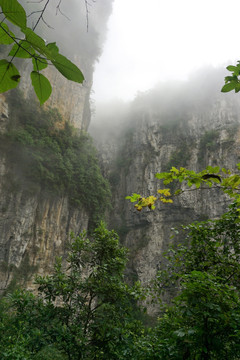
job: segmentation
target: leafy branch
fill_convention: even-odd
[[[222,88],[221,91],[224,92],[229,92],[233,90],[235,90],[235,93],[238,93],[240,90],[240,81],[239,77],[240,73],[240,61],[238,61],[236,66],[231,65],[227,66],[227,70],[231,72],[233,74],[230,76],[226,76],[225,79],[225,84]]]
[[[173,203],[173,198],[182,194],[187,191],[194,191],[200,189],[198,188],[205,189],[216,188],[220,189],[231,198],[233,198],[240,207],[240,175],[231,173],[231,171],[224,168],[207,166],[209,167],[198,173],[183,167],[179,169],[172,167],[169,172],[156,173],[155,177],[163,181],[163,185],[167,185],[173,182],[183,184],[184,186],[172,193],[169,188],[164,188],[157,191],[160,197],[154,196],[145,197],[135,193],[125,198],[132,202],[136,202],[135,207],[140,212],[142,208],[147,207],[153,211],[155,208],[155,202],[159,200],[164,203]],[[238,170],[240,170],[240,162],[237,166]]]
[[[4,18],[0,24],[0,45],[13,45],[8,55],[12,57],[9,62],[7,59],[0,60],[0,94],[18,86],[21,76],[17,68],[13,63],[14,58],[31,59],[33,66],[33,70],[30,75],[33,88],[41,104],[42,104],[50,97],[52,90],[50,82],[40,71],[44,69],[49,65],[53,65],[63,76],[69,80],[79,83],[83,83],[84,77],[80,69],[68,59],[64,56],[60,54],[56,43],[52,43],[46,44],[43,38],[36,34],[35,30],[41,19],[46,24],[43,15],[50,1],[51,0],[47,0],[33,28],[27,27],[27,16],[25,10],[17,0],[0,0],[0,5]],[[6,20],[10,21],[17,29],[21,31],[23,38],[19,39],[15,35],[8,27]],[[59,1],[58,8],[59,12],[61,1]]]

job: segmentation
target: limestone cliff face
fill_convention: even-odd
[[[90,111],[90,97],[94,67],[96,62],[101,54],[107,31],[107,22],[112,10],[112,4],[114,0],[103,0],[89,3],[77,0],[72,0],[70,6],[67,0],[60,3],[60,11],[57,10],[57,6],[55,2],[50,2],[47,7],[44,13],[44,22],[40,22],[36,29],[37,34],[41,35],[48,43],[55,42],[59,48],[60,53],[65,56],[80,68],[83,74],[85,79],[82,85],[69,81],[65,78],[51,65],[42,72],[49,80],[52,85],[53,90],[51,96],[44,106],[51,108],[57,108],[64,119],[69,121],[78,129],[87,131],[90,121],[91,116]],[[32,70],[32,64],[31,59],[25,59],[19,66],[21,76],[20,86],[26,98],[32,97],[36,99],[31,83],[30,74]],[[30,18],[32,23],[28,25],[31,27],[38,17],[42,7],[41,2],[29,2],[23,1],[23,5],[26,10],[27,14],[31,14]]]
[[[51,96],[44,105],[45,108],[56,108],[63,118],[71,123],[76,129],[87,131],[90,121],[91,116],[90,111],[90,102],[89,102],[92,83],[92,80],[86,81],[82,84],[79,84],[68,80],[61,75],[56,69],[48,68],[43,73],[49,80],[52,85],[53,89]],[[30,80],[31,64],[26,63],[22,65],[22,71],[24,75],[20,84],[20,89],[23,91],[25,98],[29,98],[36,99]],[[79,58],[75,58],[75,62],[81,70],[81,62]]]
[[[65,256],[70,231],[77,233],[88,228],[89,216],[83,207],[72,207],[67,196],[55,196],[47,194],[44,190],[34,184],[30,185],[30,189],[24,189],[14,180],[13,167],[2,145],[0,156],[0,294],[10,285],[19,282],[24,283],[27,287],[32,287],[34,273],[47,274],[52,270],[56,256]],[[86,11],[84,2],[74,1],[63,10],[66,15],[72,10],[71,21],[67,26],[72,29],[67,33],[65,25],[61,23],[65,18],[60,19],[60,28],[56,27],[54,32],[46,37],[51,41],[57,41],[63,54],[69,58],[79,66],[83,72],[86,81],[81,85],[67,80],[55,70],[47,69],[46,74],[53,87],[53,93],[45,106],[49,108],[57,108],[65,121],[70,121],[75,128],[87,131],[90,120],[90,95],[94,65],[100,54],[106,31],[107,20],[110,14],[113,0],[102,0],[92,7],[93,16],[89,15],[89,32],[86,28]],[[22,76],[20,86],[25,98],[36,98],[33,92],[29,75],[33,67],[24,60],[23,64],[18,65]],[[8,103],[5,96],[0,95],[0,136],[4,134],[11,119],[9,114]],[[54,19],[50,12],[49,22],[53,26]],[[43,26],[43,35],[45,39],[44,31],[49,31]]]
[[[54,196],[48,194],[38,186],[31,184],[32,189],[22,189],[19,185],[12,177],[14,171],[6,153],[0,152],[0,257],[0,293],[6,289],[11,282],[24,281],[25,286],[31,286],[33,273],[48,274],[53,267],[56,256],[63,256],[67,252],[66,248],[71,230],[76,233],[88,227],[89,216],[84,208],[73,208],[69,203],[67,196]],[[8,104],[3,94],[0,98],[0,133],[4,133],[6,129],[9,119],[8,108]]]
[[[155,195],[161,183],[154,176],[157,172],[166,171],[173,166],[179,167],[183,166],[193,170],[199,171],[208,165],[214,166],[218,165],[235,170],[235,164],[239,162],[240,150],[240,103],[239,98],[219,94],[210,97],[207,102],[199,105],[193,104],[186,106],[180,103],[175,112],[170,105],[166,112],[163,104],[159,106],[158,101],[149,105],[144,96],[134,104],[122,131],[110,136],[106,135],[102,143],[98,143],[103,168],[112,185],[113,197],[113,210],[109,216],[109,223],[120,232],[122,241],[130,250],[130,261],[128,274],[131,279],[138,279],[145,283],[154,276],[162,260],[162,254],[173,240],[171,238],[171,228],[198,220],[204,220],[208,218],[216,218],[226,210],[229,199],[217,190],[188,191],[175,199],[173,204],[165,204],[159,203],[155,211],[143,208],[142,212],[137,212],[129,201],[125,200],[125,196],[130,195],[134,192],[139,193],[144,196]],[[161,94],[158,99],[161,103]]]

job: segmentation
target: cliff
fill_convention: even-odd
[[[205,220],[209,218],[216,218],[223,214],[230,200],[217,189],[192,191],[186,192],[174,200],[174,204],[165,204],[159,203],[154,211],[145,208],[139,213],[129,201],[125,200],[125,196],[130,195],[135,192],[147,196],[157,194],[157,189],[161,187],[161,182],[154,177],[157,172],[168,171],[173,166],[178,167],[182,166],[199,172],[208,165],[225,167],[236,171],[235,165],[239,162],[240,146],[240,101],[238,96],[220,94],[220,83],[223,78],[222,73],[218,73],[217,79],[210,79],[208,85],[202,84],[199,80],[195,83],[184,83],[167,88],[163,84],[149,92],[139,95],[126,111],[125,118],[114,123],[114,117],[109,120],[108,129],[100,142],[100,129],[96,123],[91,130],[93,135],[98,132],[98,148],[103,169],[111,184],[113,196],[113,210],[109,216],[109,224],[118,231],[121,236],[122,243],[130,249],[130,262],[128,268],[129,281],[139,279],[142,283],[146,283],[152,278],[163,261],[162,255],[172,242],[180,240],[172,237],[172,228],[198,220]],[[194,87],[198,82],[199,88]],[[217,76],[213,70],[213,77]],[[211,81],[213,85],[209,88]]]
[[[89,14],[89,24],[87,32],[85,4],[74,1],[61,10],[65,16],[58,15],[58,19],[52,16],[52,12],[57,10],[49,8],[49,14],[45,14],[48,23],[54,26],[54,31],[43,24],[39,30],[42,36],[50,41],[56,41],[62,52],[80,67],[84,74],[85,80],[83,85],[76,84],[65,79],[56,71],[47,69],[46,75],[52,84],[53,92],[45,107],[45,112],[38,107],[29,76],[31,65],[27,60],[19,65],[22,77],[20,86],[21,96],[15,90],[0,96],[0,263],[0,294],[6,289],[14,288],[18,282],[28,287],[33,287],[33,277],[34,273],[46,274],[52,271],[56,256],[66,256],[70,232],[78,233],[84,229],[88,229],[96,213],[87,203],[87,190],[91,184],[85,184],[87,175],[92,178],[95,187],[94,178],[98,182],[99,186],[107,191],[107,185],[102,178],[95,157],[95,153],[90,141],[86,136],[78,141],[75,133],[71,130],[68,137],[55,141],[68,122],[79,130],[87,131],[90,120],[90,96],[94,66],[100,54],[105,37],[107,20],[111,12],[112,0],[104,0],[93,5]],[[49,126],[50,131],[54,137],[52,144],[47,128],[38,129],[37,124],[41,124],[41,113],[48,119],[48,112],[54,116],[54,107],[61,116],[60,124],[55,122],[56,131]],[[71,181],[77,184],[77,175],[82,170],[83,178],[79,180],[82,190],[76,184],[75,194],[69,190]],[[62,149],[60,143],[67,143],[71,134],[73,144],[71,148]],[[93,202],[97,210],[101,201],[97,193]],[[73,150],[80,144],[79,153],[83,154],[83,158],[78,160],[78,154]],[[67,174],[64,185],[61,179],[63,169]],[[51,161],[56,170],[52,171],[46,161]],[[54,171],[59,173],[57,183],[54,179]],[[28,5],[31,11],[31,6],[41,6],[41,4]],[[31,120],[34,116],[35,125],[31,125]],[[25,105],[29,107],[22,112]],[[83,171],[90,171],[88,175]],[[69,171],[72,175],[70,180]],[[41,134],[45,137],[39,138]]]
[[[155,194],[160,185],[155,177],[155,173],[182,166],[195,170],[200,170],[208,165],[214,166],[218,165],[234,170],[239,158],[240,136],[240,103],[237,96],[220,94],[221,85],[215,80],[225,77],[222,73],[213,72],[213,79],[201,75],[189,83],[176,83],[172,86],[163,84],[148,92],[138,95],[134,101],[126,106],[122,104],[103,115],[105,122],[100,122],[98,126],[92,127],[91,132],[96,135],[101,166],[104,176],[109,180],[112,190],[112,209],[108,216],[108,225],[117,230],[123,244],[130,249],[127,273],[129,281],[139,280],[145,284],[153,277],[163,261],[162,254],[173,240],[171,228],[197,220],[216,218],[226,210],[229,199],[216,190],[204,190],[185,192],[171,204],[159,204],[155,211],[143,210],[140,214],[124,197],[136,192],[146,196]],[[102,190],[108,196],[106,184],[100,176],[95,160],[83,151],[91,145],[87,139],[82,141],[87,143],[77,155],[68,150],[57,152],[60,143],[67,143],[68,135],[63,135],[66,125],[69,121],[77,130],[87,130],[90,120],[90,106],[89,102],[94,64],[100,53],[98,41],[95,36],[98,30],[94,29],[91,35],[92,42],[75,58],[86,76],[86,82],[81,86],[66,81],[54,72],[47,73],[55,90],[45,107],[46,115],[49,109],[57,108],[63,119],[49,130],[55,143],[51,143],[50,135],[44,133],[44,137],[40,139],[35,136],[39,128],[32,129],[30,121],[33,114],[37,125],[40,110],[28,110],[23,114],[21,105],[17,108],[17,98],[15,92],[0,96],[0,250],[0,292],[13,287],[20,282],[29,287],[33,287],[33,273],[48,274],[52,269],[56,256],[66,256],[70,230],[77,233],[93,224],[93,216],[103,208],[106,202],[99,194]],[[21,87],[27,106],[34,104],[27,76],[22,79]],[[83,174],[81,180],[73,183],[68,174],[76,169]],[[100,23],[104,34],[106,16],[102,18],[102,13],[106,14],[98,3]],[[101,4],[111,10],[111,2],[107,0]],[[18,163],[18,151],[26,161]],[[37,146],[44,149],[45,153],[34,152]],[[72,163],[66,161],[65,153],[69,153]],[[27,75],[30,69],[22,66],[23,73]],[[82,152],[84,167],[79,157]],[[59,133],[61,138],[59,142],[55,141]],[[81,190],[77,187],[75,183],[80,183]],[[13,162],[13,153],[17,156]],[[102,34],[99,39],[101,45]],[[54,171],[49,168],[50,163]]]

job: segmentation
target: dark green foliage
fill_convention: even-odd
[[[240,226],[239,213],[235,204],[219,220],[196,223],[183,227],[186,243],[171,248],[166,255],[164,267],[160,269],[150,291],[153,301],[160,306],[157,322],[151,321],[147,329],[142,324],[146,319],[136,305],[136,300],[144,298],[138,283],[131,287],[124,282],[124,271],[126,263],[126,249],[119,246],[116,232],[106,230],[103,223],[96,229],[92,239],[87,239],[85,233],[73,238],[66,267],[59,258],[53,274],[45,277],[37,277],[36,281],[39,287],[39,295],[35,296],[28,292],[18,290],[1,301],[0,306],[0,351],[1,359],[22,360],[22,359],[71,360],[85,359],[130,360],[216,360],[223,359],[240,360],[240,299],[239,295],[240,259]],[[176,291],[170,305],[163,304],[162,295],[172,289]]]
[[[55,346],[49,345],[44,347],[32,358],[35,360],[67,360],[67,359],[66,355],[65,355],[54,347]]]
[[[96,151],[89,136],[85,133],[79,133],[66,122],[65,124],[56,110],[45,111],[39,108],[34,104],[30,104],[24,100],[19,92],[16,92],[15,96],[9,98],[12,122],[10,123],[8,131],[3,140],[8,145],[8,155],[14,165],[15,175],[18,174],[19,180],[23,185],[30,182],[36,184],[48,191],[60,195],[67,194],[72,205],[76,206],[83,205],[92,217],[93,222],[99,220],[109,204],[110,194],[108,183],[102,176],[98,163]]]
[[[142,330],[141,323],[134,318],[136,311],[136,301],[141,294],[138,286],[130,287],[125,283],[123,274],[126,262],[127,250],[119,245],[117,233],[107,230],[102,222],[94,233],[93,237],[90,241],[83,232],[79,237],[73,237],[67,262],[67,267],[63,267],[61,259],[57,259],[54,274],[44,277],[37,276],[36,281],[39,287],[39,295],[35,296],[28,292],[18,290],[4,299],[0,304],[2,308],[0,323],[0,359],[14,359],[35,359],[65,359],[71,360],[86,359],[136,359],[135,339],[139,336]]]
[[[167,264],[163,264],[167,268],[160,271],[157,278],[157,282],[160,293],[170,287],[176,287],[183,274],[189,274],[193,271],[207,272],[219,278],[225,279],[225,283],[235,286],[240,290],[239,280],[240,274],[240,224],[239,213],[237,209],[237,204],[230,205],[229,211],[218,220],[210,220],[203,222],[198,222],[182,227],[183,231],[180,236],[186,236],[185,243],[169,249],[165,257]]]
[[[174,301],[173,305],[167,309],[164,315],[160,318],[150,341],[153,345],[150,359],[179,360],[183,359],[196,360],[212,359],[216,360],[223,359],[239,359],[240,355],[240,341],[239,337],[240,321],[240,309],[239,311],[240,300],[235,288],[224,283],[222,279],[205,272],[192,271],[189,275],[183,275],[181,282],[181,290],[180,294]]]
[[[157,300],[161,302],[161,298],[164,293],[174,293],[178,292],[178,296],[173,299],[173,305],[161,308],[164,313],[160,318],[159,322],[152,335],[150,343],[155,339],[154,352],[155,356],[149,359],[215,359],[240,359],[240,340],[239,336],[240,326],[240,299],[239,295],[240,287],[239,283],[240,269],[240,226],[239,213],[234,203],[228,212],[218,220],[191,224],[183,228],[186,235],[186,245],[180,245],[169,250],[165,257],[167,262],[162,270],[160,270],[154,283],[154,293]]]

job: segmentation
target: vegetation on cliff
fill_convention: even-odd
[[[130,358],[136,335],[141,333],[141,324],[136,318],[136,299],[140,294],[138,287],[129,287],[124,281],[124,272],[127,250],[119,245],[117,234],[113,231],[108,231],[102,222],[89,240],[84,232],[77,237],[73,237],[66,268],[63,267],[61,259],[57,260],[53,274],[45,277],[37,277],[36,282],[39,286],[39,295],[35,296],[29,292],[18,290],[3,300],[0,322],[0,351],[1,359],[49,359],[55,357],[61,359],[119,359]]]
[[[164,309],[164,316],[160,317],[152,339],[159,339],[154,351],[160,351],[162,355],[161,359],[240,359],[240,342],[239,338],[240,324],[240,314],[239,310],[240,300],[240,288],[239,284],[240,268],[240,241],[239,237],[240,225],[238,207],[236,203],[229,206],[229,211],[218,220],[195,223],[181,227],[185,238],[182,243],[174,246],[165,254],[165,264],[158,273],[153,283],[153,288],[156,294],[156,299],[160,299],[166,291],[174,293],[173,305]]]
[[[141,319],[141,309],[137,309],[136,302],[145,298],[139,283],[130,288],[124,281],[124,270],[126,263],[126,249],[118,245],[118,235],[113,231],[108,231],[102,222],[95,231],[92,239],[88,240],[85,233],[73,238],[67,263],[67,269],[63,268],[61,259],[57,260],[54,273],[48,276],[36,278],[39,292],[37,296],[22,290],[18,290],[1,300],[0,335],[0,349],[1,359],[27,359],[64,360],[93,359],[140,360],[213,359],[240,359],[240,289],[239,285],[240,265],[240,222],[236,204],[232,204],[227,213],[218,220],[195,223],[181,228],[183,235],[181,244],[171,247],[165,255],[165,264],[159,271],[147,290],[148,300],[159,306],[159,316],[154,326],[146,327]],[[164,292],[171,292],[173,296],[170,306],[162,301]]]
[[[240,222],[239,217],[240,197],[239,193],[240,177],[223,168],[209,167],[198,173],[182,168],[171,166],[183,160],[183,167],[190,157],[184,145],[170,156],[171,171],[155,175],[167,185],[176,181],[188,185],[190,189],[179,189],[174,192],[167,188],[158,189],[159,200],[164,203],[173,202],[172,198],[186,191],[192,191],[204,186],[220,188],[236,201],[228,213],[218,220],[192,224],[182,228],[185,238],[183,243],[171,248],[165,257],[164,264],[147,290],[149,300],[159,305],[159,317],[154,326],[146,327],[141,320],[141,311],[136,304],[139,299],[143,299],[143,292],[138,284],[130,288],[124,281],[124,270],[126,263],[126,249],[119,246],[117,236],[114,231],[108,232],[102,223],[95,231],[92,239],[88,240],[85,233],[72,239],[67,270],[63,267],[61,259],[57,260],[54,273],[44,277],[37,277],[38,296],[20,289],[8,295],[0,302],[0,355],[2,360],[33,359],[44,360],[113,359],[159,360],[188,359],[240,359],[240,299],[239,295],[240,257]],[[17,92],[11,107],[11,122],[6,133],[1,138],[1,146],[11,160],[13,173],[17,174],[16,180],[31,193],[41,188],[49,194],[67,195],[73,206],[84,206],[88,211],[92,221],[96,222],[102,215],[107,207],[110,194],[109,188],[99,169],[95,150],[88,135],[83,133],[79,134],[67,123],[62,121],[57,112],[40,110],[24,101]],[[46,44],[35,32],[38,21],[32,30],[26,26],[26,13],[17,0],[0,0],[1,9],[6,18],[21,30],[23,38],[19,39],[12,33],[4,19],[0,26],[0,44],[13,45],[9,54],[10,60],[0,60],[0,91],[3,92],[18,85],[21,76],[12,61],[15,57],[30,58],[33,63],[31,82],[42,105],[51,94],[51,84],[40,72],[51,62],[67,79],[83,83],[82,72],[59,52],[55,43]],[[233,74],[226,77],[222,92],[240,91],[240,64],[226,68]],[[157,197],[151,196],[145,198],[137,194],[128,197],[140,212],[144,206],[154,210]],[[207,132],[200,142],[199,158],[203,159],[203,149],[215,150],[217,137],[215,132]],[[162,299],[165,292],[173,294],[171,305],[163,303]],[[118,159],[115,165],[127,169],[129,164]],[[117,185],[117,170],[112,177],[112,184]],[[44,8],[39,18],[43,16]]]
[[[103,215],[110,202],[110,192],[108,183],[102,176],[98,162],[97,153],[95,148],[89,135],[83,132],[78,133],[69,123],[64,121],[56,110],[44,110],[38,107],[35,103],[23,99],[19,91],[15,89],[15,94],[10,95],[8,101],[10,108],[10,122],[8,126],[7,132],[1,135],[1,146],[9,158],[9,163],[12,164],[12,176],[17,190],[24,188],[29,192],[35,192],[41,188],[45,190],[48,194],[67,195],[72,206],[83,206],[88,212],[93,223],[100,219]]]

